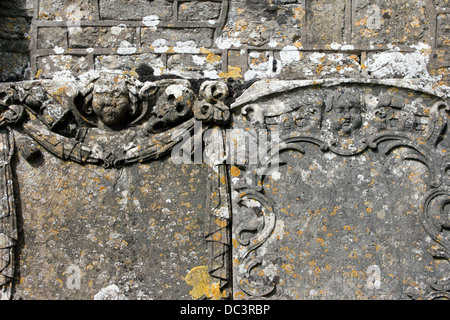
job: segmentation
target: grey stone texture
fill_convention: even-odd
[[[160,0],[151,1],[141,0],[100,0],[99,3],[101,19],[135,20],[141,20],[145,17],[150,16],[158,16],[159,20],[170,20],[173,14],[173,7],[172,2],[168,1]]]
[[[21,158],[17,166],[18,184],[22,186],[20,198],[24,200],[22,208],[24,233],[21,244],[20,284],[16,288],[15,297],[28,300],[41,299],[93,299],[102,289],[115,284],[126,299],[190,299],[189,291],[193,288],[183,280],[194,267],[206,265],[208,253],[202,230],[205,185],[201,182],[208,178],[202,166],[177,166],[168,159],[118,170],[108,170],[95,166],[81,167],[58,160],[44,151],[42,155],[42,164],[34,167]],[[48,194],[55,194],[54,202],[48,198]],[[165,180],[161,180],[161,172],[165,173]]]
[[[106,48],[118,48],[126,46],[127,47],[135,42],[135,33],[134,29],[119,26],[111,28],[103,27],[90,27],[82,28],[72,27],[68,29],[68,36],[70,47],[75,48],[91,48],[95,47]]]
[[[29,43],[31,38],[30,31],[30,24],[31,20],[28,1],[20,1],[13,3],[4,1],[0,5],[0,81],[18,81],[31,78],[30,72]]]

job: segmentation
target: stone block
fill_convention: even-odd
[[[434,3],[437,8],[442,9],[448,8],[449,4],[450,6],[450,1],[448,0],[434,0]]]
[[[340,1],[328,0],[324,1],[320,0],[314,0],[310,1],[307,1],[306,17],[307,23],[307,37],[308,45],[312,45],[320,47],[334,43],[343,43],[345,16],[345,1]]]
[[[352,7],[353,38],[354,44],[369,45],[406,45],[415,44],[419,42],[424,42],[430,18],[427,14],[427,10],[425,2],[421,1],[394,0],[382,1],[355,0]]]
[[[195,50],[202,47],[207,48],[212,46],[213,42],[213,29],[205,28],[190,28],[180,29],[158,28],[149,27],[151,28],[141,28],[141,37],[142,47],[153,49],[158,52],[170,51],[171,48],[178,46],[178,47],[185,47],[185,50]],[[183,52],[183,48],[178,49]]]
[[[168,57],[167,62],[167,67],[172,70],[183,71],[210,71],[214,70],[216,71],[220,70],[221,64],[221,58],[219,55],[211,54],[200,54],[202,55],[194,54],[173,54]]]
[[[142,20],[146,17],[151,16],[157,16],[159,20],[169,20],[173,14],[173,5],[170,1],[160,0],[149,1],[147,0],[99,0],[100,12],[100,18],[103,19],[126,20]]]
[[[315,53],[303,52],[292,50],[294,51],[282,51],[279,58],[281,62],[280,69],[280,74],[283,79],[304,79],[327,78],[345,78],[358,77],[362,71],[358,56],[353,54],[333,53]]]
[[[163,63],[160,56],[161,55],[148,53],[142,53],[144,54],[128,55],[105,55],[97,56],[95,60],[95,66],[96,70],[112,70],[135,71],[140,65],[144,64],[152,67],[155,69],[163,67]]]
[[[271,67],[270,62],[270,52],[268,51],[249,51],[248,56],[248,65],[250,70],[267,71]]]
[[[443,14],[438,14],[437,19],[437,31],[436,46],[441,49],[446,49],[446,50],[450,49],[450,13],[441,13]]]
[[[38,35],[37,44],[39,49],[52,49],[56,47],[64,48],[68,48],[68,37],[66,28],[56,27],[51,27],[47,28],[38,28]]]
[[[287,45],[295,43],[300,44],[301,35],[305,20],[305,9],[299,4],[284,5],[279,3],[275,4],[266,0],[261,1],[252,1],[247,3],[244,1],[238,1],[230,3],[229,15],[221,36],[225,40],[229,39],[236,43],[245,44],[253,46],[260,46],[270,44],[272,46],[283,45]]]
[[[68,21],[72,21],[91,20],[97,15],[96,8],[93,1],[89,0],[76,0],[72,1],[58,0],[40,0],[39,5],[39,10],[38,15],[40,20]]]
[[[27,40],[6,40],[0,39],[0,52],[12,52],[23,53],[27,53],[29,52],[29,48],[30,42]]]
[[[20,81],[29,79],[30,75],[30,61],[29,54],[27,53],[2,52],[0,55],[0,81]]]
[[[179,4],[178,15],[178,19],[181,21],[205,21],[216,20],[220,16],[222,4],[220,2],[198,1],[193,1],[189,2],[183,2]]]
[[[0,39],[13,40],[25,39],[29,38],[30,20],[24,17],[1,17],[0,22]]]
[[[123,27],[121,25],[116,27],[86,27],[82,28],[78,27],[69,27],[69,45],[73,48],[128,48],[134,45],[135,41],[135,29]]]
[[[45,78],[43,79],[51,78],[58,73],[63,73],[67,75],[75,76],[88,71],[90,67],[88,61],[88,60],[85,56],[65,55],[53,55],[49,56],[38,57],[36,62],[37,68],[37,74],[34,76],[37,78]]]
[[[6,16],[17,16],[28,17],[32,18],[34,9],[35,1],[33,0],[2,0],[4,1],[0,1],[0,12],[4,14]]]

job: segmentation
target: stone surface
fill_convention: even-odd
[[[66,28],[54,27],[44,28],[38,31],[38,36],[39,40],[38,47],[40,49],[54,49],[55,47],[64,48],[68,48],[68,33]]]
[[[102,19],[137,20],[141,20],[145,17],[150,16],[157,16],[161,20],[169,20],[173,14],[173,6],[171,2],[163,0],[157,0],[153,1],[141,0],[100,0],[99,4],[100,8],[100,16]]]
[[[359,43],[378,45],[383,44],[399,45],[404,44],[413,44],[422,40],[428,30],[428,12],[425,1],[374,1],[358,0],[353,3],[352,12],[353,10],[353,37]]]
[[[261,1],[236,1],[232,2],[227,23],[222,34],[223,39],[232,38],[233,42],[255,46],[260,46],[272,42],[286,45],[296,43],[301,41],[301,31],[304,26],[305,9],[298,4],[289,5],[285,5],[266,0]]]
[[[68,1],[62,0],[39,0],[39,11],[38,13],[39,19],[44,20],[69,21],[75,21],[88,20],[93,19],[96,13],[95,8],[93,1],[85,0]]]
[[[208,250],[203,238],[205,195],[205,184],[201,182],[207,178],[205,168],[199,165],[183,166],[174,165],[170,159],[116,170],[107,170],[93,166],[78,166],[58,160],[44,150],[40,165],[31,165],[22,158],[17,165],[18,185],[22,186],[20,193],[24,235],[21,243],[20,283],[16,288],[15,297],[25,299],[98,299],[104,288],[115,284],[128,299],[191,299],[189,292],[193,289],[184,279],[194,267],[207,265]],[[50,193],[59,194],[53,201],[46,196]],[[166,177],[161,181],[161,173]]]
[[[104,48],[129,48],[135,44],[135,33],[134,29],[124,27],[123,26],[109,28],[103,27],[91,27],[81,28],[77,27],[73,28],[68,28],[68,36],[70,47],[75,48],[93,48],[97,47]]]
[[[155,54],[147,53],[148,54],[132,55],[101,55],[96,57],[96,70],[104,70],[102,69],[110,70],[120,70],[132,72],[136,72],[136,70],[140,65],[144,64],[152,67],[155,69],[162,68],[164,67],[159,54]]]
[[[168,68],[172,68],[176,70],[183,71],[204,71],[219,70],[221,65],[220,61],[220,57],[216,55],[207,55],[179,54],[172,54],[168,59],[167,64]]]
[[[320,47],[334,43],[343,43],[345,8],[345,1],[314,1],[308,1],[307,14],[306,18],[308,22],[308,34],[307,32],[308,39],[312,44]]]
[[[432,253],[438,243],[446,245],[449,236],[447,228],[438,226],[447,222],[446,214],[437,209],[448,194],[447,179],[440,173],[445,163],[444,157],[449,147],[448,139],[429,140],[431,130],[442,131],[433,125],[435,118],[448,122],[447,104],[438,97],[409,89],[401,82],[373,83],[305,82],[262,81],[254,83],[233,105],[233,128],[245,128],[256,141],[262,137],[276,142],[277,153],[266,147],[260,155],[270,157],[271,161],[249,155],[231,167],[233,207],[234,279],[234,299],[245,299],[265,297],[271,299],[403,299],[444,293],[431,293],[429,284],[434,281],[445,283],[449,268],[448,261],[442,262]],[[238,132],[230,137],[240,146],[245,136]]]
[[[51,78],[56,73],[63,73],[74,76],[80,74],[89,70],[88,62],[86,57],[82,56],[62,55],[53,55],[42,57],[37,59],[37,66],[38,70],[35,78]]]
[[[221,2],[213,3],[207,2],[189,1],[191,2],[184,2],[179,5],[178,18],[182,21],[208,21],[213,20],[219,18],[221,11]]]
[[[29,77],[30,69],[30,65],[29,56],[26,54],[20,53],[2,52],[0,59],[0,81],[19,81],[25,78]]]
[[[153,48],[156,52],[179,51],[183,52],[184,51],[198,52],[200,47],[204,47],[206,48],[211,47],[213,39],[213,30],[204,28],[184,29],[141,28],[141,34],[142,48]],[[175,47],[180,49],[173,48]]]

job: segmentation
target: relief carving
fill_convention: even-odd
[[[57,157],[81,164],[93,164],[111,168],[157,159],[170,152],[184,137],[177,135],[178,130],[193,132],[195,121],[202,121],[201,132],[212,126],[228,124],[230,116],[229,108],[224,102],[229,93],[227,85],[219,81],[206,81],[199,86],[199,91],[195,92],[189,80],[171,79],[142,82],[124,73],[112,72],[87,74],[83,79],[54,81],[48,80],[19,83],[0,87],[0,166],[3,172],[0,176],[0,187],[2,195],[0,221],[0,290],[2,298],[7,299],[11,297],[12,280],[14,276],[14,245],[18,241],[11,165],[14,148],[13,126],[28,135],[17,140],[17,147],[26,160],[31,161],[40,155],[38,145]],[[229,208],[227,189],[221,178],[227,178],[224,165],[217,165],[222,177],[211,177],[217,184],[211,184],[211,194],[216,194],[218,198],[210,201],[213,216],[206,219],[211,222],[206,226],[205,239],[211,246],[211,255],[209,269],[211,277],[219,282],[219,290],[226,290],[230,280],[229,261],[230,248],[229,225],[230,217],[221,213]],[[216,221],[223,220],[218,230]]]
[[[15,254],[15,247],[18,237],[16,214],[11,163],[14,151],[14,137],[12,131],[9,126],[14,124],[21,120],[23,116],[23,107],[17,104],[18,100],[17,90],[11,86],[0,92],[0,106],[1,110],[0,121],[0,166],[1,170],[0,179],[0,192],[1,196],[0,205],[1,210],[0,215],[0,300],[10,299],[14,274]]]
[[[264,82],[260,81],[249,88],[232,106],[234,116],[233,121],[239,127],[250,124],[252,129],[280,133],[279,156],[298,153],[315,163],[311,153],[314,147],[329,159],[337,158],[350,161],[357,156],[369,155],[389,157],[395,155],[404,161],[415,161],[428,169],[422,180],[430,190],[429,195],[424,197],[423,211],[414,213],[424,217],[417,220],[423,225],[423,240],[428,236],[436,243],[432,253],[436,259],[449,260],[448,195],[447,161],[445,156],[447,126],[449,109],[447,103],[440,97],[399,82],[371,82],[361,83],[349,81],[340,84],[331,82],[283,81]],[[239,166],[243,174],[233,188],[241,196],[234,199],[234,220],[241,224],[235,228],[233,236],[240,244],[237,256],[240,264],[235,269],[238,275],[237,288],[251,297],[269,297],[277,292],[278,272],[273,272],[273,268],[281,268],[267,246],[282,236],[274,230],[283,226],[278,217],[283,216],[280,203],[293,205],[271,195],[269,189],[263,186],[276,183],[276,179],[268,172],[263,173],[257,168],[268,168],[266,161],[261,161],[257,164]],[[430,276],[426,295],[410,288],[403,294],[415,298],[449,298],[448,278],[450,274],[447,262],[436,278]],[[272,163],[275,168],[283,166],[283,161],[279,160]],[[243,241],[242,236],[247,231],[252,236]],[[290,196],[294,193],[303,194],[302,190],[292,190]],[[253,205],[248,205],[247,198],[252,198]],[[299,166],[302,160],[291,160]],[[297,180],[286,178],[291,183],[295,184]],[[253,257],[252,264],[248,263],[249,255]],[[322,168],[327,172],[332,172],[332,168]],[[288,190],[294,186],[282,185]],[[296,201],[305,201],[299,195]],[[302,217],[299,211],[292,214]],[[309,277],[297,273],[297,277]],[[256,212],[256,220],[251,212]],[[315,108],[310,107],[313,100]],[[327,182],[317,181],[321,185]],[[314,170],[314,163],[309,170]]]
[[[210,163],[209,191],[205,236],[211,251],[209,273],[219,284],[221,291],[229,288],[232,277],[236,288],[250,297],[270,297],[277,294],[280,282],[286,282],[278,275],[279,257],[267,248],[283,237],[281,213],[285,208],[268,192],[266,184],[272,181],[284,164],[280,156],[299,154],[306,159],[314,159],[314,154],[329,159],[336,157],[344,161],[372,155],[423,164],[423,182],[428,193],[423,196],[423,204],[417,215],[425,233],[434,243],[430,252],[434,259],[449,261],[450,233],[448,214],[450,200],[448,170],[450,162],[445,155],[449,108],[443,97],[400,82],[367,81],[361,82],[351,80],[342,82],[258,81],[245,92],[229,107],[226,102],[229,92],[227,84],[220,81],[205,81],[197,87],[183,79],[167,79],[143,83],[125,74],[102,73],[86,79],[65,82],[39,81],[3,86],[0,91],[1,165],[3,169],[0,184],[4,194],[0,219],[0,282],[3,298],[9,298],[14,274],[14,244],[18,241],[11,167],[15,142],[25,159],[32,159],[39,151],[34,142],[59,158],[83,164],[94,164],[114,168],[159,158],[174,148],[184,138],[173,133],[180,129],[192,132],[196,121],[202,121],[201,134],[210,127],[218,130],[225,145],[235,138],[223,130],[224,125],[267,133],[275,147],[255,163],[228,164],[226,155]],[[449,298],[448,264],[441,264],[441,269],[430,271],[427,289],[410,288],[403,293],[412,298]],[[291,196],[298,193],[297,201],[302,204],[304,189],[297,189],[293,174],[284,194]],[[23,131],[30,138],[15,141],[11,126]],[[236,242],[234,255],[237,265],[230,266],[232,235]],[[344,201],[337,194],[329,197],[329,201]],[[233,235],[229,234],[232,214],[235,223]],[[370,266],[369,270],[377,270],[378,266]],[[228,292],[222,298],[230,297]]]

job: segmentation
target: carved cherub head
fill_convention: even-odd
[[[88,115],[94,114],[100,122],[107,126],[115,126],[119,124],[128,116],[130,121],[138,112],[138,89],[134,84],[131,78],[124,74],[111,72],[102,72],[92,81],[86,89],[84,94],[85,98],[84,106],[82,111]]]
[[[331,130],[339,135],[346,136],[351,135],[356,130],[360,128],[362,124],[362,117],[363,105],[361,97],[359,93],[352,91],[345,92],[338,92],[333,94],[328,98],[326,106],[326,111]]]
[[[105,125],[115,125],[127,114],[131,107],[132,103],[130,99],[126,81],[123,76],[108,74],[103,74],[95,83],[93,91],[92,104],[92,110]]]

